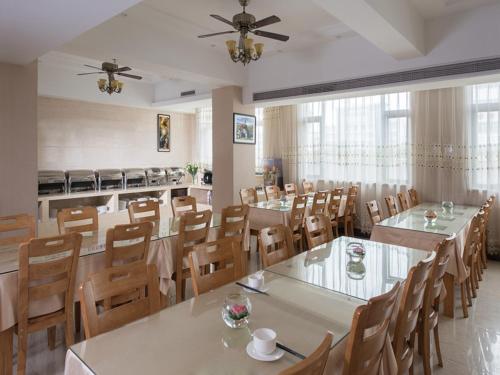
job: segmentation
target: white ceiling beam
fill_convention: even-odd
[[[414,7],[409,0],[313,0],[319,5],[349,27],[383,51],[397,59],[404,59],[413,58],[425,55],[426,51],[425,44],[424,20]]]

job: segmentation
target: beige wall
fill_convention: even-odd
[[[89,102],[40,97],[39,102],[38,127],[38,169],[60,169],[64,170],[85,168],[89,169],[112,168],[147,167],[156,166],[160,167],[175,166],[184,167],[187,162],[191,160],[195,117],[193,114],[167,113],[171,115],[171,152],[157,152],[157,132],[156,128],[157,114],[162,111],[93,103]]]
[[[231,86],[213,90],[212,94],[213,168],[214,177],[213,184],[213,210],[219,212],[223,207],[240,203],[239,194],[239,188],[255,186],[255,145],[233,144],[233,112],[255,114],[254,105],[242,105],[242,91],[240,87]]]
[[[37,199],[37,63],[26,66],[19,66],[0,63],[0,216],[24,213],[36,214]]]

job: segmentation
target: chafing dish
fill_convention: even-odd
[[[182,168],[174,167],[169,167],[171,168],[166,168],[167,182],[170,184],[180,184],[185,174],[184,170]]]
[[[132,169],[124,169],[123,171],[125,188],[138,187],[143,187],[147,186],[147,180],[146,173],[144,169],[134,168],[130,168]]]
[[[95,172],[98,180],[98,187],[99,191],[103,190],[114,189],[123,189],[123,175],[121,169],[102,169]]]
[[[166,173],[164,169],[158,168],[152,167],[154,168],[150,168],[146,169],[147,181],[148,186],[156,186],[165,185],[167,184],[167,180]]]
[[[67,180],[64,171],[52,170],[46,170],[42,171],[38,171],[38,195],[53,194],[62,194],[66,193],[67,189]]]
[[[70,192],[95,191],[97,186],[95,174],[93,170],[71,170],[67,171],[68,185],[68,192]]]

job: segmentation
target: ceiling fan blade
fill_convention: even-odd
[[[254,29],[262,27],[273,24],[279,22],[281,22],[281,19],[278,17],[274,15],[273,15],[260,20],[250,25],[250,28]]]
[[[289,40],[289,36],[284,35],[270,32],[258,30],[252,31],[254,34],[260,36],[277,40],[282,41],[287,41]]]
[[[84,73],[80,73],[76,75],[83,75],[98,74],[102,74],[106,72],[102,71],[100,72],[96,72]]]
[[[226,31],[224,32],[220,32],[208,34],[203,35],[199,35],[198,38],[203,38],[210,37],[218,35],[234,33],[238,32],[236,31]]]
[[[117,72],[119,73],[115,73],[118,75],[134,79],[140,80],[143,78],[140,76],[134,75],[123,73]]]
[[[129,71],[132,69],[129,67],[122,67],[117,69],[116,68],[115,72],[122,72]]]
[[[97,70],[102,70],[102,68],[89,65],[85,64],[83,65],[90,68],[99,69]]]
[[[213,14],[210,15],[210,16],[220,21],[230,25],[234,27],[233,22],[230,21],[221,16]]]

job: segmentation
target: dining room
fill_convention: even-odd
[[[140,0],[45,2],[6,0],[0,3],[0,375],[181,374],[347,374],[500,374],[500,224],[500,88],[500,0],[392,0],[329,1],[325,0]]]

